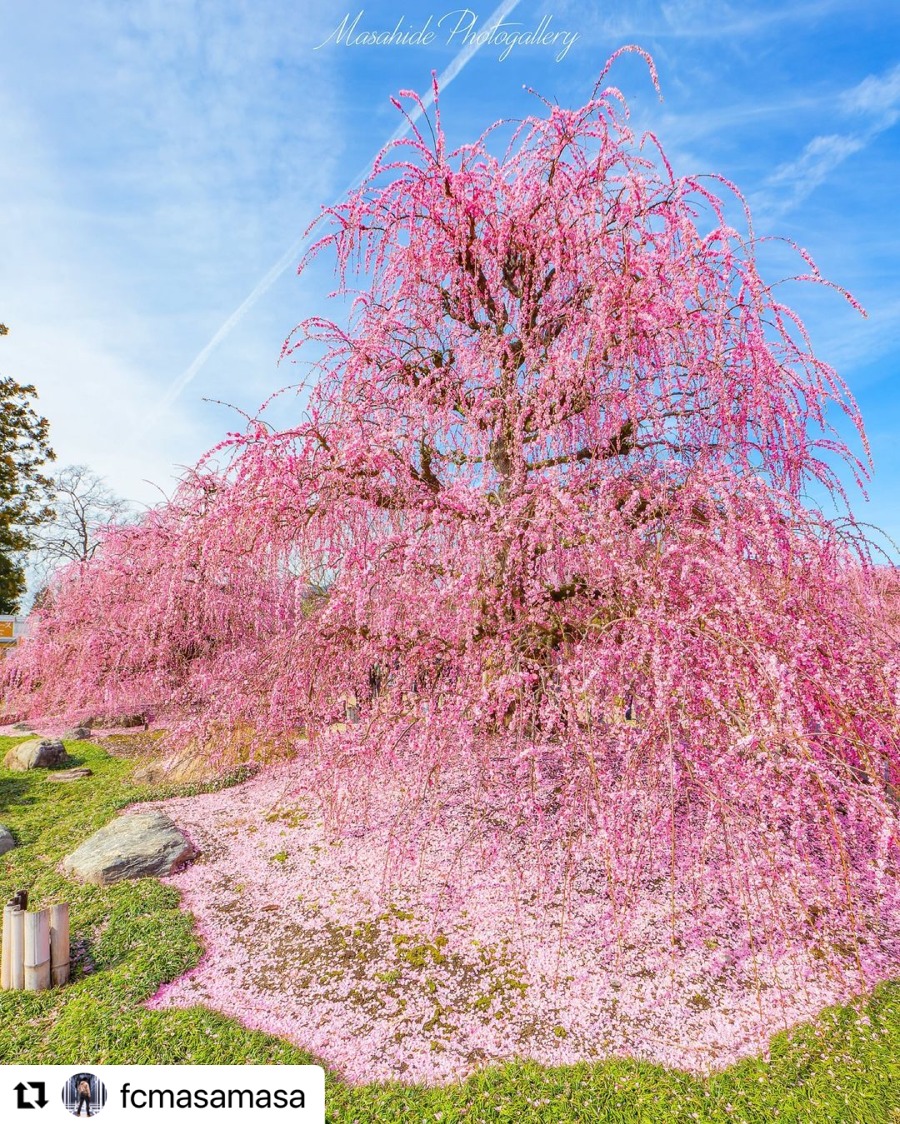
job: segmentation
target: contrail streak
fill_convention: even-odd
[[[244,300],[229,316],[182,374],[172,382],[151,419],[151,423],[157,421],[195,378],[211,354],[230,333],[253,306],[291,265],[296,262],[310,243],[312,235],[304,235],[295,242],[264,275]],[[438,78],[438,84],[442,91],[455,79],[483,44],[477,39],[464,46]],[[409,120],[405,120],[390,137],[388,144],[400,139],[410,127],[434,101],[433,88],[422,99],[422,107],[416,105],[409,113]],[[491,27],[505,19],[518,6],[519,0],[504,0],[485,22],[485,27]],[[372,165],[371,159],[342,192],[340,198],[344,197],[364,180]]]

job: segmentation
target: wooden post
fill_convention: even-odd
[[[12,954],[12,916],[14,909],[13,904],[6,904],[3,911],[2,936],[2,962],[0,962],[0,985],[4,990],[12,988],[11,976]]]
[[[19,990],[24,989],[24,912],[20,909],[14,909],[12,915],[12,924],[10,948],[10,972],[11,988]]]
[[[24,985],[26,990],[37,991],[49,988],[51,976],[50,945],[50,910],[46,909],[25,913],[24,918]]]
[[[69,903],[59,903],[50,907],[50,949],[51,971],[51,987],[61,986],[68,981],[70,965],[70,944]]]

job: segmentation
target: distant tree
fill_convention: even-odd
[[[35,531],[31,552],[31,561],[39,577],[44,581],[61,566],[71,562],[87,562],[93,557],[102,539],[103,530],[126,521],[131,511],[129,503],[112,491],[104,479],[85,464],[63,466],[52,478],[52,516]]]
[[[37,396],[34,385],[21,385],[10,377],[0,378],[0,613],[13,613],[18,610],[25,587],[24,555],[32,546],[34,530],[52,515],[48,502],[49,479],[41,473],[41,467],[56,457],[48,443],[49,422],[35,412],[31,403]],[[7,326],[0,324],[0,335],[8,334]]]

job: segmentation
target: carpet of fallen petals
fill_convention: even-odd
[[[796,943],[748,953],[729,909],[708,909],[703,916],[674,914],[670,884],[646,885],[623,925],[612,913],[602,872],[583,859],[561,890],[547,890],[551,870],[522,843],[505,849],[478,843],[490,836],[462,795],[413,833],[417,811],[412,797],[382,781],[371,785],[365,819],[320,800],[313,785],[298,784],[296,768],[274,767],[236,788],[159,803],[201,849],[201,859],[170,878],[197,923],[206,950],[198,968],[161,989],[150,1006],[166,1008],[205,1004],[253,1028],[288,1038],[354,1082],[385,1080],[437,1083],[460,1079],[480,1067],[519,1056],[550,1065],[626,1055],[702,1073],[765,1050],[771,1035],[857,994],[874,979],[900,972],[895,896],[865,945],[866,964],[847,954],[843,970],[833,956],[827,963],[798,922]]]

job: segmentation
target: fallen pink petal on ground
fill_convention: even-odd
[[[327,831],[315,792],[298,786],[295,766],[273,768],[237,788],[159,803],[202,850],[200,860],[169,879],[196,918],[206,952],[197,968],[165,987],[150,1002],[157,1009],[204,1004],[256,1029],[287,1038],[355,1082],[386,1080],[438,1083],[459,1079],[486,1065],[525,1056],[547,1066],[625,1055],[701,1073],[765,1051],[769,1037],[900,971],[899,926],[886,924],[868,944],[863,972],[849,963],[842,974],[818,961],[808,942],[750,962],[740,947],[740,927],[712,914],[690,923],[710,935],[695,947],[671,947],[671,901],[665,884],[634,908],[629,939],[616,939],[603,896],[593,892],[590,868],[580,869],[565,900],[532,893],[524,866],[516,872],[507,859],[480,857],[464,814],[448,815],[418,840],[417,877],[391,859],[398,823],[385,813],[399,797],[382,786],[364,824],[344,824],[340,834]],[[882,916],[900,918],[895,893]],[[399,883],[385,872],[408,871]]]

